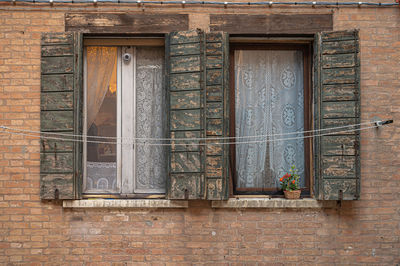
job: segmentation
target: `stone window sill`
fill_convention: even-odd
[[[337,201],[320,201],[313,199],[306,199],[290,200],[278,198],[232,198],[226,201],[212,201],[211,204],[212,208],[220,208],[243,209],[247,208],[282,209],[306,209],[335,208],[337,207]],[[188,201],[184,200],[147,199],[95,199],[91,200],[63,200],[63,208],[130,208],[145,209],[168,208],[188,208]]]
[[[188,208],[188,201],[180,200],[179,201],[160,199],[131,199],[133,200],[125,199],[95,199],[91,200],[63,200],[63,208],[141,208],[145,209],[164,208]]]
[[[270,208],[293,209],[308,209],[312,208],[316,209],[321,208],[333,208],[337,207],[337,201],[320,201],[313,199],[302,199],[292,200],[277,198],[232,198],[226,201],[212,201],[212,208]]]

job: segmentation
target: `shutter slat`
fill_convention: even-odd
[[[329,136],[322,136],[321,140],[322,149],[321,154],[324,155],[339,155],[343,156],[348,155],[355,155],[355,150],[356,136],[353,134],[350,135],[338,136],[327,135]]]
[[[207,86],[206,96],[207,98],[207,102],[222,102],[223,100],[223,90],[222,86],[218,85],[214,86]]]
[[[171,57],[170,62],[170,69],[171,73],[175,73],[194,72],[199,72],[200,70],[200,56],[198,55],[192,55],[188,56],[181,56]]]
[[[56,75],[42,75],[41,80],[41,90],[42,92],[61,91],[73,91],[74,85],[74,78],[73,74],[68,74],[60,75],[54,74]]]
[[[171,56],[184,55],[199,55],[200,53],[200,43],[196,42],[198,43],[191,43],[175,45],[171,45],[171,49],[170,54]]]
[[[191,73],[175,74],[171,74],[170,72],[169,79],[169,90],[171,91],[192,90],[199,90],[201,89],[200,84],[200,72],[196,72],[198,73]]]
[[[198,141],[194,140],[190,141],[180,140],[175,140],[171,141],[171,150],[172,152],[179,151],[200,151],[200,146],[198,145]],[[171,138],[173,139],[177,138],[178,139],[187,138],[189,139],[200,138],[202,132],[198,131],[177,131],[175,132],[171,132]]]
[[[212,85],[222,85],[223,83],[223,69],[221,68],[219,69],[212,69],[207,71],[206,80],[206,82],[207,86]]]
[[[168,194],[168,197],[172,199],[199,199],[199,195],[204,195],[204,174],[193,174],[188,173],[184,174],[170,174],[170,187],[173,188]]]
[[[65,92],[47,93],[43,93],[41,96],[41,110],[69,110],[73,109],[73,93],[72,91],[70,92]]]
[[[66,44],[73,45],[74,43],[74,37],[72,33],[46,33],[41,35],[41,44],[43,45],[62,44]]]
[[[357,117],[358,113],[357,109],[359,104],[355,101],[343,101],[345,102],[339,101],[333,101],[331,102],[323,102],[322,105],[322,114],[323,118],[346,118]]]
[[[74,63],[73,56],[68,56],[64,57],[42,57],[41,67],[42,71],[42,74],[64,73],[73,73],[74,69]]]
[[[326,85],[327,84],[337,84],[352,83],[356,83],[356,76],[355,67],[347,68],[343,68],[337,67],[339,68],[327,69],[323,69],[322,72],[322,83]]]
[[[73,56],[74,50],[72,45],[56,45],[52,46],[43,46],[41,50],[41,55],[44,56],[65,56],[69,55]]]
[[[73,130],[74,128],[74,111],[41,111],[41,127],[42,131],[55,131],[53,132],[60,131]],[[45,98],[45,96],[44,96],[40,98]]]
[[[322,162],[323,170],[322,175],[323,179],[338,178],[342,178],[347,179],[352,178],[356,178],[355,160],[355,156],[345,156],[347,157],[339,156],[323,156],[322,158]]]
[[[200,130],[201,128],[200,113],[201,113],[200,109],[195,109],[197,110],[175,110],[170,112],[170,129],[173,130]]]
[[[42,35],[41,58],[41,131],[52,133],[61,132],[69,134],[81,134],[77,126],[77,119],[80,115],[81,106],[77,104],[78,95],[82,94],[81,81],[80,77],[81,73],[82,48],[81,43],[81,34],[75,33],[51,33]],[[81,151],[79,144],[74,142],[46,138],[67,138],[66,136],[44,134],[41,136],[46,137],[41,140],[41,158],[40,162],[41,186],[41,199],[75,199],[79,197],[79,189],[78,184],[81,182],[77,178],[81,169],[77,162],[81,160]]]
[[[73,152],[73,148],[74,146],[73,142],[69,141],[62,141],[50,139],[46,139],[41,141],[41,153],[54,152]],[[63,136],[63,138],[68,138],[67,136]],[[73,133],[72,131],[71,134]]]
[[[215,119],[209,118],[207,119],[206,130],[207,136],[222,136],[224,131],[224,123],[223,119]]]
[[[42,153],[41,156],[41,164],[40,166],[41,172],[52,173],[57,173],[61,172],[63,173],[67,172],[72,173],[73,171],[73,154],[72,152],[64,153],[60,153],[54,152],[56,153]]]
[[[335,84],[333,85],[323,85],[322,92],[322,101],[356,101],[358,97],[358,93],[357,86],[354,84]]]
[[[188,172],[190,173],[197,172],[201,172],[201,160],[200,153],[198,152],[173,152],[175,153],[171,153],[171,173],[184,173]]]
[[[170,95],[170,104],[171,109],[183,109],[196,108],[200,108],[200,91],[196,90],[198,91],[185,91],[171,92]]]
[[[356,52],[356,44],[355,40],[352,40],[348,41],[342,41],[326,42],[323,48],[322,53],[325,54],[337,54],[348,53],[352,53]]]
[[[324,193],[324,200],[352,200],[356,199],[355,196],[358,192],[357,187],[358,179],[324,179],[323,182],[322,186]]]
[[[360,63],[358,41],[358,31],[330,32],[317,34],[315,40],[315,64],[314,74],[315,110],[314,116],[316,129],[326,129],[360,123],[360,96],[359,69]],[[324,134],[335,132],[335,135],[321,136],[314,138],[315,193],[317,198],[323,200],[351,200],[358,199],[360,195],[360,146],[359,131],[347,131],[358,127],[350,127],[341,129],[349,132],[338,132],[339,130],[320,131]]]
[[[324,55],[322,56],[323,68],[335,68],[340,67],[338,68],[347,67],[354,67],[356,64],[356,57],[354,53],[350,53],[352,54],[342,54],[328,55]]]

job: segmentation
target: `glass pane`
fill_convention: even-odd
[[[136,137],[141,138],[166,138],[167,134],[166,115],[166,92],[164,86],[163,77],[164,49],[161,47],[137,47],[136,70]],[[136,151],[136,173],[135,184],[136,192],[165,192],[166,169],[167,163],[167,151],[166,146],[160,146],[138,145]]]
[[[303,55],[301,51],[246,50],[236,50],[235,55],[235,133],[237,137],[248,136],[271,135],[276,136],[242,139],[236,141],[263,141],[259,143],[236,144],[236,160],[237,180],[236,185],[237,189],[250,188],[279,188],[279,178],[289,171],[291,166],[295,165],[301,177],[301,187],[305,186],[304,173],[304,142],[302,138],[303,134],[281,135],[304,130],[304,108]],[[300,139],[290,140],[278,140],[284,138],[296,138]]]
[[[108,144],[107,142],[116,142],[117,125],[117,47],[86,47],[87,57],[87,97],[86,101],[87,109],[87,136],[86,181],[86,190],[93,190],[103,192],[116,190],[117,184],[117,155],[116,157],[117,148],[116,144]],[[95,136],[108,137],[112,137],[113,139],[96,138]],[[105,142],[106,143],[92,143],[91,141]]]

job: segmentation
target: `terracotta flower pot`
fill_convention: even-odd
[[[286,190],[285,189],[284,194],[286,199],[298,199],[300,198],[301,190],[288,191]]]

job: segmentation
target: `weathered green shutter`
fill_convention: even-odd
[[[169,34],[166,39],[167,73],[169,96],[169,126],[171,138],[203,138],[203,141],[173,141],[170,153],[169,175],[167,189],[167,197],[171,199],[226,199],[228,195],[228,147],[223,145],[189,145],[195,143],[199,144],[222,142],[218,140],[205,140],[205,138],[226,136],[228,132],[228,104],[227,100],[228,68],[228,39],[226,34],[220,33],[205,33],[199,30],[191,30],[193,31],[177,32]],[[188,145],[182,146],[174,145],[183,143]]]
[[[204,77],[205,73],[203,65],[204,58],[204,32],[197,30],[170,33],[166,37],[166,55],[167,77],[169,101],[169,126],[170,138],[205,138],[205,125],[204,108],[205,102]],[[178,141],[172,141],[169,159],[169,176],[167,180],[167,197],[170,199],[204,199],[205,195],[204,146],[189,144],[197,142]],[[180,146],[176,145],[184,143],[189,145]]]
[[[46,33],[42,35],[41,46],[41,132],[69,134],[81,134],[81,96],[82,91],[81,87],[82,81],[82,35],[78,33]],[[50,138],[67,138],[63,136],[47,134],[43,133],[41,141],[41,157],[40,172],[41,178],[40,189],[41,199],[72,199],[79,198],[80,194],[81,166],[81,143],[77,142],[49,139]]]
[[[325,129],[360,123],[360,80],[359,35],[357,30],[352,31],[326,32],[317,34],[315,39],[314,68],[315,129]],[[314,143],[315,187],[316,198],[323,200],[351,200],[358,199],[360,194],[360,137],[358,131],[352,132],[340,132],[330,135],[316,137]],[[337,130],[320,131],[319,134],[332,133]],[[345,128],[341,130],[348,130],[353,128]]]
[[[206,141],[209,144],[214,143],[229,142],[229,139],[221,140],[216,140],[211,138],[227,137],[229,132],[229,107],[228,86],[229,68],[228,64],[229,52],[229,47],[228,34],[221,32],[206,33],[206,46],[205,50],[206,58],[206,105],[205,109],[206,125],[206,136],[211,139]],[[229,193],[228,185],[229,183],[229,168],[228,161],[229,145],[207,145],[206,152],[206,165],[207,199],[212,200],[223,200],[228,199]]]

